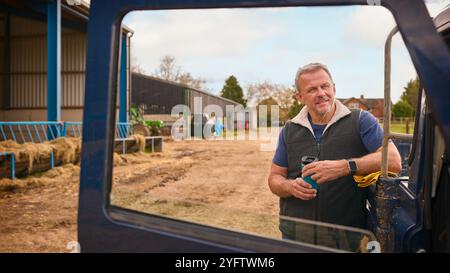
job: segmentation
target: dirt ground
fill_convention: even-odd
[[[261,151],[260,146],[264,142],[259,140],[249,141],[229,141],[221,140],[213,141],[197,140],[173,142],[165,140],[162,153],[144,154],[129,154],[115,157],[112,197],[113,204],[135,210],[178,218],[205,224],[278,238],[278,198],[271,193],[267,185],[267,178],[273,151]],[[13,180],[5,179],[0,180],[0,252],[68,252],[67,243],[77,240],[77,208],[79,184],[79,166],[68,164],[43,173],[26,178]]]

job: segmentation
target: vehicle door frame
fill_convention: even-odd
[[[160,1],[142,0],[129,0],[103,1],[91,1],[88,28],[88,42],[83,130],[78,217],[78,238],[82,252],[267,252],[313,252],[330,251],[316,246],[303,245],[200,225],[153,215],[145,215],[110,205],[110,198],[113,163],[113,147],[118,77],[118,68],[121,40],[121,21],[127,13],[134,10],[230,8],[283,7],[308,6],[363,5],[379,3],[392,12],[415,67],[422,79],[434,110],[435,118],[448,144],[450,137],[450,115],[447,108],[450,103],[450,93],[446,92],[446,87],[450,85],[450,57],[445,45],[436,31],[423,1],[419,0],[395,0],[375,1],[353,0],[275,0],[257,1],[222,0],[218,1],[206,0],[191,1],[175,0]]]

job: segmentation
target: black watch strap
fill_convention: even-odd
[[[355,175],[357,170],[356,162],[354,161],[355,160],[349,159],[346,161],[348,162],[348,166],[350,173],[350,175]]]

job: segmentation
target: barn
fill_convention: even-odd
[[[177,105],[183,105],[187,106],[191,114],[203,112],[213,112],[218,115],[216,112],[221,111],[224,118],[223,124],[227,124],[227,117],[233,116],[236,121],[236,116],[235,107],[239,105],[237,102],[215,95],[205,91],[189,87],[189,86],[174,82],[157,78],[151,76],[132,72],[131,106],[142,108],[145,120],[162,120],[169,128],[179,117],[171,112],[179,113],[173,108]],[[246,111],[246,121],[251,120],[250,124],[256,128],[257,124],[256,120],[257,116],[254,109],[251,111]],[[233,112],[230,111],[231,106]]]
[[[81,0],[75,1],[37,1],[16,0],[12,1],[2,1],[0,8],[0,121],[70,121],[81,122],[83,113],[87,40],[87,26],[89,11],[89,3]],[[131,30],[123,26],[122,31],[122,53],[120,61],[120,83],[117,107],[118,122],[127,122],[127,111],[130,93],[129,70],[129,50]]]

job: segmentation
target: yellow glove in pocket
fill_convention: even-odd
[[[356,176],[358,175],[353,176],[354,179],[357,184],[357,186],[363,188],[363,187],[367,187],[375,183],[379,178],[381,174],[381,171],[377,171],[377,172],[372,173],[365,176]],[[396,177],[398,175],[397,174],[392,172],[388,172],[388,176],[392,177]]]

